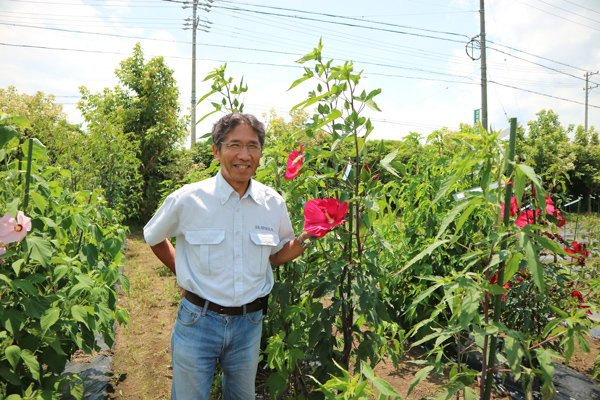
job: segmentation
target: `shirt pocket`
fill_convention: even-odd
[[[250,267],[250,272],[256,275],[264,275],[269,264],[269,258],[271,254],[271,249],[279,244],[279,239],[278,235],[274,233],[256,232],[250,232],[251,243],[250,257],[249,261]]]
[[[190,262],[199,269],[202,274],[207,275],[213,275],[218,273],[224,268],[224,253],[223,242],[225,238],[225,230],[218,230],[193,230],[185,232],[185,238],[190,246]]]

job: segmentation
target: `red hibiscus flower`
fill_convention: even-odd
[[[577,298],[579,303],[585,303],[583,296],[579,291],[572,291],[571,296]],[[585,309],[589,308],[589,306],[579,305],[580,310],[581,309]],[[592,314],[591,311],[587,310],[586,313],[591,315]]]
[[[554,204],[551,198],[547,195],[545,196],[546,202],[546,213],[549,214],[553,214],[557,211],[559,211],[554,208]]]
[[[515,223],[518,227],[523,227],[529,224],[533,224],[534,222],[534,211],[532,210],[523,210],[519,215]],[[535,213],[535,217],[539,216],[540,212],[538,208]]]
[[[558,227],[561,227],[565,225],[566,223],[566,219],[559,214],[559,210],[555,210],[555,215],[559,222],[555,225]]]
[[[581,254],[586,257],[587,257],[591,254],[585,250],[585,244],[583,243],[575,242],[575,241],[571,243],[572,249],[567,246],[565,247],[565,251],[570,254],[574,255]]]
[[[303,148],[300,144],[300,152],[294,150],[289,156],[287,162],[287,166],[286,171],[284,176],[286,180],[290,180],[296,177],[299,173],[302,163],[304,156],[297,158],[303,154]]]
[[[510,215],[511,217],[515,215],[518,210],[518,205],[516,197],[513,196],[511,199],[510,208]],[[504,214],[504,203],[502,203],[501,206],[501,215],[503,218]]]
[[[310,235],[317,237],[323,237],[331,229],[336,226],[346,222],[343,218],[346,214],[348,210],[348,203],[344,201],[341,205],[338,200],[330,198],[332,199],[312,199],[307,202],[304,209],[304,218],[305,216],[304,228]]]

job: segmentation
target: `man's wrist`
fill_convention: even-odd
[[[311,235],[306,232],[303,232],[298,238],[300,244],[304,249],[311,247],[314,243],[314,242],[317,238]]]

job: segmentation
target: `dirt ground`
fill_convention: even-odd
[[[145,400],[162,399],[169,399],[172,375],[170,356],[170,334],[176,315],[180,292],[172,275],[154,256],[141,237],[141,233],[136,232],[129,238],[126,256],[127,261],[124,273],[130,280],[131,288],[129,297],[122,292],[119,296],[119,305],[129,310],[130,318],[128,330],[118,326],[116,336],[116,342],[112,351],[113,360],[110,385],[107,400],[122,399],[126,400],[141,399]],[[401,394],[402,399],[416,400],[435,395],[437,386],[444,384],[444,375],[431,376],[416,387],[410,395],[405,397],[415,373],[419,371],[420,367],[409,362],[418,358],[423,353],[418,348],[406,352],[403,362],[396,371],[390,363],[378,365],[375,369],[376,374],[384,379]],[[600,340],[590,339],[591,354],[575,353],[569,365],[577,371],[591,377],[595,358],[600,349]]]

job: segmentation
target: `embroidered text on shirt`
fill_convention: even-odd
[[[260,230],[265,230],[273,232],[274,230],[273,228],[269,227],[262,226],[256,225],[255,224],[255,229]]]

